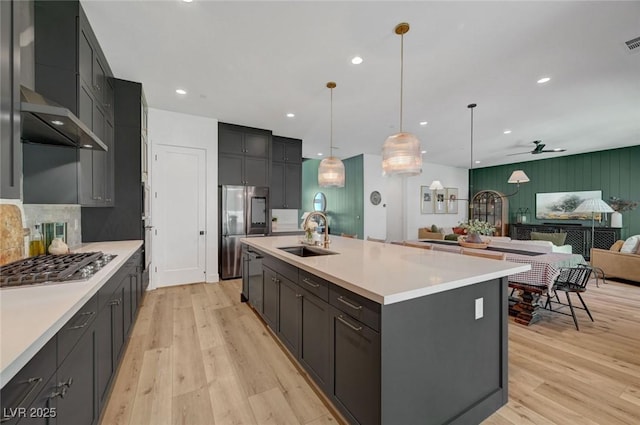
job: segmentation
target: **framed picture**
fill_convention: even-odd
[[[434,194],[432,190],[430,190],[428,186],[421,186],[420,191],[420,196],[421,214],[434,214],[434,202],[433,198]]]
[[[458,188],[446,188],[446,209],[448,214],[458,214]]]
[[[593,214],[589,213],[575,213],[574,211],[584,200],[593,198],[602,199],[602,191],[599,190],[595,191],[558,192],[552,193],[536,193],[536,219],[566,220],[591,220]],[[595,220],[600,220],[600,213],[595,213]]]
[[[435,204],[434,209],[436,214],[443,214],[447,213],[446,198],[446,189],[441,189],[443,190],[439,190],[435,191]]]

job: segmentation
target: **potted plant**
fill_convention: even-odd
[[[638,206],[638,202],[626,200],[613,196],[609,198],[608,203],[614,211],[611,216],[611,226],[616,228],[622,227],[622,217],[621,213],[627,211],[632,211]]]

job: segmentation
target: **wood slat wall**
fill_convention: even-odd
[[[509,198],[510,221],[514,223],[516,211],[520,208],[529,208],[531,223],[549,222],[551,220],[535,220],[535,194],[542,192],[563,192],[597,190],[602,190],[602,199],[607,201],[612,195],[627,200],[640,201],[640,145],[631,147],[517,163],[499,166],[482,168],[472,170],[471,180],[474,194],[482,190],[497,190],[506,194],[514,193],[516,186],[506,182],[513,170],[522,168],[532,181],[521,185],[519,193]],[[640,233],[640,207],[633,211],[623,213],[623,225],[622,234],[623,238]],[[574,221],[586,225],[591,225],[586,222]],[[570,221],[560,221],[560,223],[567,223]]]

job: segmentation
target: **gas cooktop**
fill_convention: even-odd
[[[6,288],[77,281],[89,279],[94,274],[115,257],[115,255],[98,252],[79,253],[58,255],[42,255],[19,260],[0,267],[0,288]]]

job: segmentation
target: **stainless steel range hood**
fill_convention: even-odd
[[[21,125],[22,129],[21,138],[24,142],[94,149],[104,151],[108,150],[107,146],[77,117],[68,109],[21,85]]]

